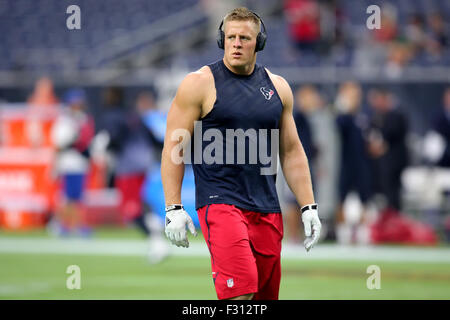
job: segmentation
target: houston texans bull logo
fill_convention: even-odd
[[[275,92],[271,89],[266,89],[265,87],[261,87],[260,90],[260,91],[264,96],[266,100],[270,100],[274,93]]]

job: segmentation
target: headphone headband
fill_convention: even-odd
[[[266,27],[262,19],[259,15],[252,11],[250,11],[253,15],[257,17],[261,23],[262,27],[262,31],[260,30],[257,36],[256,43],[255,52],[263,50],[267,39]],[[217,43],[219,47],[219,48],[224,49],[225,35],[223,30],[222,29],[224,23],[224,19],[223,19],[220,24],[218,30]]]

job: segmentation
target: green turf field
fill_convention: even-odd
[[[50,253],[17,253],[5,252],[0,248],[0,299],[216,299],[210,272],[210,261],[208,256],[182,256],[174,254],[158,265],[150,265],[144,255],[85,254]],[[279,299],[450,299],[450,262],[446,262],[364,261],[352,260],[302,259],[284,258],[282,262],[282,280]],[[79,265],[81,272],[81,290],[70,290],[66,288],[66,281],[69,276],[65,271],[69,265]],[[95,237],[105,241],[129,238],[140,239],[138,235],[132,231],[117,232],[106,229],[98,231]],[[366,286],[366,280],[370,275],[365,272],[370,264],[377,264],[381,270],[381,289],[369,290]],[[0,237],[0,246],[2,238],[15,239],[28,238],[35,239],[50,238],[43,232],[21,233],[9,233],[1,232]],[[201,247],[202,241],[201,236],[193,242]]]

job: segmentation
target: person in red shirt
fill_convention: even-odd
[[[91,234],[90,228],[84,224],[82,214],[83,207],[82,203],[85,186],[86,175],[89,168],[89,147],[95,131],[93,118],[86,111],[86,95],[84,91],[80,89],[72,89],[66,93],[65,98],[66,107],[62,110],[60,115],[52,128],[52,140],[57,150],[57,170],[62,180],[63,192],[63,199],[54,222],[53,226],[59,228],[55,230],[57,234],[65,235],[74,230],[84,236]]]
[[[286,0],[284,7],[284,12],[288,23],[289,35],[296,46],[301,50],[315,50],[319,42],[320,38],[319,6],[315,0]]]

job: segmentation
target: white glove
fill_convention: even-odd
[[[187,238],[186,229],[186,224],[190,232],[195,236],[197,236],[196,230],[193,222],[190,216],[184,209],[182,205],[172,205],[167,207],[166,206],[165,227],[165,233],[167,237],[171,242],[177,246],[189,247],[189,243]]]
[[[318,242],[320,235],[321,227],[321,223],[319,219],[318,214],[317,204],[313,204],[302,207],[301,212],[302,210],[302,221],[304,225],[305,236],[304,245],[307,252]]]

